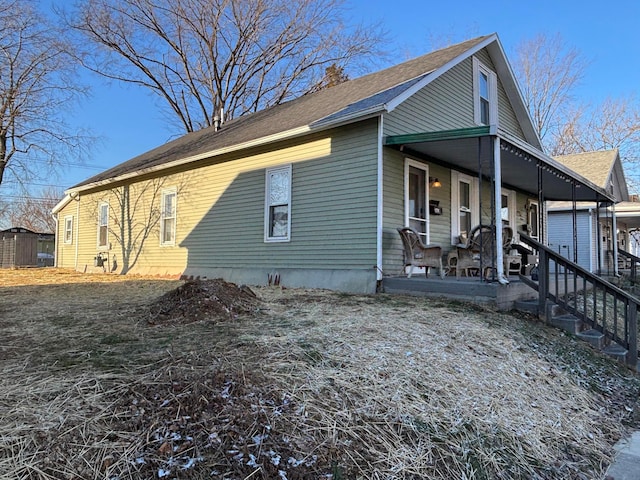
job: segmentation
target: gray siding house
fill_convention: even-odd
[[[58,266],[87,271],[216,277],[240,283],[264,284],[277,278],[283,286],[316,287],[358,292],[379,291],[385,278],[404,276],[403,249],[397,228],[411,225],[426,243],[441,245],[444,263],[449,253],[476,224],[511,226],[513,232],[524,231],[541,240],[545,240],[544,207],[546,201],[612,202],[609,192],[544,154],[498,37],[494,33],[463,42],[268,109],[225,122],[222,126],[191,133],[125,162],[67,189],[65,198],[53,209],[58,219],[56,254]],[[506,285],[503,263],[498,257],[496,277]]]
[[[590,180],[611,195],[615,202],[608,205],[602,205],[586,202],[549,202],[547,206],[549,228],[548,243],[551,248],[591,272],[613,275],[618,274],[618,249],[628,250],[631,242],[630,231],[640,227],[640,203],[630,201],[623,166],[617,149],[613,149],[553,157],[559,162]]]

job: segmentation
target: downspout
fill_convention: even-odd
[[[495,214],[496,238],[496,242],[495,246],[496,250],[496,266],[498,282],[504,285],[510,283],[504,273],[504,265],[503,261],[504,257],[504,253],[502,247],[503,243],[502,226],[501,209],[497,207],[498,199],[501,199],[502,192],[501,189],[501,157],[500,140],[498,136],[491,137],[493,142],[494,172],[495,177],[494,182],[494,201],[496,208],[494,208]]]
[[[612,208],[612,221],[613,253],[614,276],[619,276],[618,265],[618,242],[617,225],[617,221],[615,207],[615,203],[612,203],[611,210]]]
[[[588,248],[589,256],[589,271],[593,273],[594,271],[594,263],[593,261],[596,254],[593,250],[594,244],[593,246],[594,232],[594,212],[593,208],[589,208],[588,213],[589,242],[589,250]],[[596,244],[598,240],[596,237]]]
[[[597,272],[599,275],[602,274],[602,263],[603,258],[602,245],[602,230],[600,220],[600,205],[598,199],[596,195],[596,229],[597,239],[596,246]]]
[[[572,189],[572,225],[573,235],[572,242],[573,256],[572,261],[577,264],[578,262],[578,253],[577,251],[578,245],[577,236],[578,238],[577,225],[577,213],[576,190],[576,184],[573,179],[571,183]]]
[[[78,270],[79,236],[80,225],[79,222],[80,219],[79,214],[79,210],[80,194],[77,192],[75,197],[71,197],[76,201],[76,234],[75,249],[74,270]]]
[[[56,213],[52,213],[52,216],[54,220],[55,224],[54,246],[54,267],[58,267],[58,259],[59,233],[58,214]]]
[[[376,229],[377,233],[376,238],[377,243],[376,248],[376,281],[378,282],[382,280],[383,267],[382,250],[383,220],[383,115],[379,115],[378,130],[377,161],[377,224]]]

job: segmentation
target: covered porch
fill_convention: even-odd
[[[516,300],[536,297],[536,293],[521,280],[518,274],[528,274],[532,266],[523,260],[521,271],[517,273],[505,270],[505,257],[509,252],[495,245],[504,245],[502,235],[505,225],[515,233],[510,248],[526,256],[528,248],[518,240],[521,231],[542,242],[546,242],[546,221],[545,202],[550,201],[567,201],[574,206],[579,202],[591,202],[595,205],[612,206],[613,198],[604,190],[527,143],[492,126],[482,126],[462,129],[389,136],[385,138],[385,146],[424,163],[446,168],[463,176],[474,179],[475,189],[470,190],[472,215],[452,203],[450,220],[445,216],[436,217],[427,223],[433,227],[438,222],[438,229],[449,228],[451,241],[442,243],[444,267],[450,266],[450,254],[476,224],[488,225],[495,233],[493,258],[481,259],[480,264],[492,266],[489,276],[456,277],[449,271],[446,277],[421,278],[415,275],[407,279],[404,275],[387,274],[382,277],[383,291],[426,294],[468,299],[482,303],[491,302],[502,308],[511,308]],[[527,212],[507,217],[504,212],[513,207],[505,205],[505,190],[517,193],[519,203],[515,208]],[[452,174],[451,195],[454,199],[457,191]],[[573,241],[577,248],[578,239],[575,234]],[[469,218],[476,218],[472,225]]]

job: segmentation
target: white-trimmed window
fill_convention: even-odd
[[[473,59],[474,91],[474,120],[477,125],[495,125],[498,123],[497,104],[497,75],[474,57]]]
[[[539,205],[537,201],[529,199],[527,207],[527,217],[528,215],[527,224],[528,234],[534,239],[539,241],[540,231],[540,214]]]
[[[501,218],[503,226],[508,226],[512,228],[514,234],[517,233],[516,216],[516,192],[511,190],[505,189],[503,188],[501,191]]]
[[[452,244],[460,243],[461,237],[467,238],[471,229],[479,223],[478,190],[478,179],[452,170],[451,175],[451,206]]]
[[[177,193],[175,189],[167,189],[162,192],[161,203],[160,236],[160,244],[166,246],[171,246],[175,245],[176,235],[176,213]]]
[[[97,244],[98,248],[108,248],[108,230],[109,208],[109,203],[100,203],[98,210],[98,221]]]
[[[290,213],[291,205],[291,165],[281,167],[266,169],[265,188],[265,242],[281,242],[290,240],[290,227],[291,217]]]
[[[63,239],[65,244],[71,244],[73,240],[73,216],[69,215],[64,217],[64,235]]]

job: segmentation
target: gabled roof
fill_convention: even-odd
[[[606,191],[613,194],[617,201],[626,201],[628,198],[628,191],[623,169],[618,149],[613,149],[572,154],[553,157],[555,160],[581,175]]]
[[[69,192],[82,190],[133,177],[141,174],[192,162],[217,155],[297,136],[367,118],[391,110],[446,71],[483,48],[487,47],[500,75],[504,75],[503,82],[511,101],[516,104],[514,110],[524,124],[525,135],[534,146],[538,147],[538,140],[497,36],[492,34],[453,45],[386,69],[366,75],[267,109],[226,122],[218,132],[212,127],[185,135],[92,177],[71,188]]]

